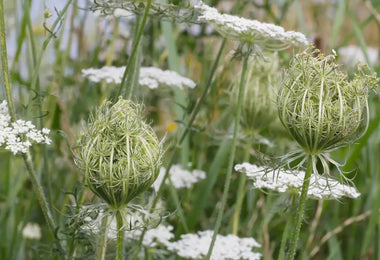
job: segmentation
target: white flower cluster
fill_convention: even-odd
[[[5,149],[10,150],[13,154],[22,153],[26,153],[29,147],[34,143],[43,143],[50,144],[51,140],[48,136],[50,130],[45,128],[42,129],[42,131],[35,129],[35,127],[30,121],[18,120],[14,122],[11,122],[11,117],[9,113],[7,102],[3,101],[0,105],[0,147],[5,145]]]
[[[194,88],[196,86],[195,82],[188,78],[181,76],[177,72],[168,70],[165,71],[158,68],[152,67],[141,67],[139,74],[139,84],[147,87],[151,89],[159,88],[157,87],[162,86],[177,87],[181,89],[186,87],[190,88]],[[94,82],[99,82],[103,80],[108,83],[112,83],[120,84],[122,80],[125,69],[125,66],[119,67],[109,66],[105,66],[99,69],[90,68],[82,70],[82,76],[83,76]]]
[[[261,245],[252,238],[241,238],[230,234],[226,236],[218,235],[217,236],[211,257],[213,260],[236,259],[241,259],[256,260],[261,258],[261,253],[252,252],[253,247],[261,247]],[[196,234],[186,234],[182,235],[180,240],[173,242],[168,245],[168,249],[171,251],[175,251],[181,257],[192,259],[200,259],[207,255],[208,250],[212,240],[213,232],[211,229],[206,231],[200,231]]]
[[[143,246],[148,247],[155,247],[159,245],[167,246],[170,242],[170,240],[174,238],[174,234],[172,233],[173,227],[169,225],[167,226],[161,224],[156,227],[151,229],[148,229],[145,234],[142,242]],[[99,212],[96,219],[89,217],[84,218],[84,224],[81,226],[82,230],[91,232],[96,234],[101,232],[102,222],[105,216],[103,212]],[[109,227],[107,233],[107,237],[110,239],[117,239],[117,224],[115,216],[110,216]],[[138,241],[142,233],[142,228],[138,228],[130,230],[125,230],[124,235],[125,239],[131,241],[131,240]],[[130,228],[130,226],[134,227],[135,219],[133,216],[126,216],[126,221],[125,226]]]
[[[193,7],[199,12],[198,20],[201,22],[210,23],[222,36],[236,40],[253,44],[263,45],[267,48],[272,49],[282,49],[291,46],[307,46],[309,43],[304,34],[292,31],[285,31],[284,28],[273,24],[263,23],[256,20],[251,20],[231,15],[219,13],[217,9],[209,6],[200,1],[201,2]]]
[[[367,63],[363,50],[358,46],[352,45],[347,45],[349,46],[344,46],[339,48],[338,50],[339,58],[345,65],[349,67],[353,67],[357,65],[358,63],[365,64]],[[366,52],[367,50],[367,55],[369,59],[369,65],[374,66],[378,64],[379,64],[378,58],[379,56],[379,52],[377,48],[369,47],[367,47]]]
[[[235,165],[235,170],[242,173],[245,173],[249,178],[253,180],[253,187],[261,189],[268,189],[280,192],[301,193],[305,172],[301,171],[286,172],[284,171],[275,171],[267,172],[264,167],[261,167],[247,163]],[[307,195],[309,198],[320,199],[338,199],[342,197],[356,198],[360,196],[360,193],[353,187],[346,185],[340,183],[336,180],[316,174],[312,174],[310,178],[310,184]]]
[[[190,171],[183,169],[182,169],[181,165],[174,165],[170,168],[169,175],[170,179],[174,187],[178,189],[181,188],[189,188],[195,183],[196,183],[201,180],[206,178],[206,174],[204,171],[195,169],[195,170]],[[160,172],[155,182],[154,182],[152,186],[156,192],[157,192],[160,186],[165,175],[166,169],[163,167],[161,167]],[[166,183],[170,182],[166,179]]]
[[[27,223],[23,229],[22,232],[22,236],[24,239],[39,240],[41,239],[41,231],[40,226],[36,223]]]

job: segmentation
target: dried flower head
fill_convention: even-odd
[[[339,70],[339,66],[335,62],[336,56],[332,55],[323,56],[318,50],[308,51],[295,55],[284,78],[277,100],[278,111],[281,122],[302,148],[306,154],[315,155],[341,147],[354,142],[365,133],[368,125],[369,116],[367,99],[369,90],[377,84],[376,74],[372,75],[365,74],[365,68],[359,67],[359,71],[350,82],[346,75]]]
[[[258,132],[268,126],[277,116],[277,110],[275,104],[276,95],[274,90],[279,84],[280,79],[278,71],[279,67],[279,64],[277,55],[266,54],[265,59],[254,57],[250,57],[248,61],[246,80],[247,87],[245,89],[243,95],[241,120],[241,124],[245,132],[250,133]],[[235,79],[233,86],[231,100],[232,106],[236,108],[237,106],[239,83],[239,79]]]
[[[205,4],[201,1],[193,7],[199,12],[198,22],[210,23],[214,28],[217,31],[224,37],[251,44],[263,45],[265,48],[270,49],[278,50],[286,48],[290,46],[307,46],[308,42],[306,38],[302,33],[291,31],[285,31],[284,28],[273,24],[263,23],[256,20],[251,20],[231,15],[218,13],[218,10]]]
[[[132,199],[152,185],[159,173],[161,165],[161,159],[163,152],[162,145],[151,127],[142,120],[142,106],[135,104],[131,101],[119,98],[118,102],[113,105],[109,102],[105,102],[101,106],[90,119],[84,133],[80,138],[77,153],[76,163],[84,172],[84,181],[93,192],[108,203],[111,208],[119,209],[126,206]]]

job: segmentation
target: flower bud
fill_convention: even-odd
[[[376,74],[368,75],[364,72],[364,68],[359,68],[359,73],[355,75],[353,80],[349,81],[346,75],[339,70],[339,66],[335,62],[336,57],[332,55],[324,56],[316,49],[312,53],[308,51],[298,54],[293,58],[285,75],[277,100],[278,111],[281,122],[303,149],[306,154],[317,155],[354,142],[364,134],[368,126],[369,116],[367,97],[369,90],[377,84]]]
[[[84,181],[91,191],[104,200],[113,208],[118,209],[127,205],[132,199],[152,185],[159,173],[161,165],[161,160],[163,152],[162,145],[151,127],[142,120],[142,106],[135,104],[131,101],[119,98],[118,102],[113,105],[109,102],[104,102],[90,119],[86,127],[85,132],[80,138],[77,153],[76,163],[84,172]]]
[[[241,118],[241,125],[244,131],[250,134],[260,131],[269,126],[270,123],[274,121],[277,115],[277,110],[275,104],[276,95],[274,89],[274,87],[278,86],[280,79],[278,75],[279,64],[277,55],[268,55],[264,58],[266,59],[254,57],[249,58],[248,62],[246,78],[246,87],[243,94]],[[240,78],[235,80],[232,91],[231,102],[233,107],[237,108],[238,93]]]

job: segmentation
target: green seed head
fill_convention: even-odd
[[[245,132],[249,134],[253,134],[259,132],[267,127],[270,123],[274,121],[277,115],[277,112],[275,104],[276,95],[274,89],[274,87],[279,85],[280,78],[278,72],[279,64],[277,55],[271,55],[267,54],[265,59],[261,58],[253,57],[249,59],[247,67],[246,82],[246,87],[243,95],[241,121],[241,125]],[[237,107],[238,94],[240,79],[240,77],[235,80],[233,86],[231,100],[233,107]]]
[[[119,98],[118,102],[113,105],[109,102],[104,102],[90,119],[86,127],[85,132],[80,138],[77,153],[76,163],[84,172],[84,180],[87,186],[98,196],[104,200],[112,207],[116,209],[124,207],[136,196],[150,187],[157,177],[161,166],[161,160],[163,152],[162,146],[156,135],[151,127],[142,120],[142,106],[135,104],[131,101]]]
[[[333,55],[323,56],[317,49],[312,52],[309,50],[295,56],[290,63],[289,68],[283,80],[282,86],[277,97],[277,103],[279,116],[282,123],[288,131],[296,140],[307,154],[314,155],[343,146],[353,142],[363,135],[367,129],[369,112],[367,98],[369,89],[377,85],[377,79],[376,74],[370,76],[364,72],[364,68],[359,67],[359,71],[352,81],[348,81],[347,76],[339,70],[339,66],[335,62],[336,57]]]

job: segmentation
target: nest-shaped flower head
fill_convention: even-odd
[[[369,75],[364,72],[365,67],[359,67],[359,71],[350,82],[347,78],[347,75],[341,72],[339,66],[335,63],[336,55],[325,56],[317,50],[312,51],[308,50],[294,56],[284,77],[277,99],[279,117],[282,123],[303,149],[306,154],[315,155],[341,147],[354,142],[364,134],[368,126],[369,116],[367,97],[370,88],[374,87],[377,83],[376,75]]]
[[[276,96],[274,88],[279,85],[280,78],[278,73],[279,65],[279,61],[277,55],[273,54],[265,54],[267,57],[250,57],[248,61],[246,79],[246,87],[243,94],[242,106],[241,125],[247,134],[253,134],[259,132],[269,126],[277,116],[277,111],[275,103]],[[239,84],[239,80],[237,78],[233,84],[231,100],[232,105],[235,109],[237,106]]]
[[[110,207],[117,209],[124,207],[136,196],[151,186],[159,174],[163,152],[162,145],[152,128],[142,120],[142,106],[135,104],[131,101],[119,98],[118,102],[113,105],[109,102],[103,103],[93,116],[91,116],[84,133],[80,138],[77,153],[76,163],[84,172],[84,180],[87,186],[98,196],[108,203]]]

